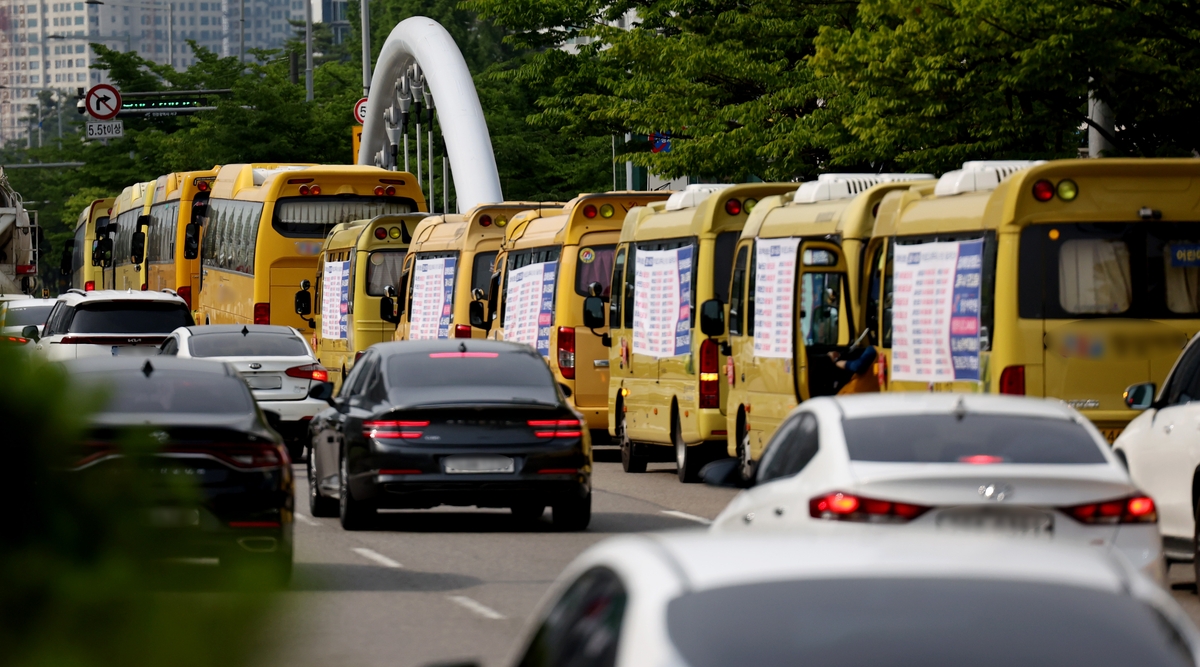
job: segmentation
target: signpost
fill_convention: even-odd
[[[93,117],[97,122],[87,122],[87,138],[104,140],[123,137],[123,122],[119,120],[112,120],[120,111],[122,107],[122,100],[119,91],[114,87],[108,84],[98,84],[89,89],[85,96],[85,107],[89,115]]]
[[[365,124],[367,111],[368,97],[364,97],[359,100],[356,103],[353,110],[354,117],[356,120],[359,125]]]
[[[123,121],[119,120],[112,120],[114,121],[87,122],[87,139],[102,139],[119,138],[123,137]]]

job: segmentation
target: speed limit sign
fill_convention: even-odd
[[[365,124],[367,113],[368,98],[364,97],[357,101],[354,107],[353,113],[356,120],[359,124]]]

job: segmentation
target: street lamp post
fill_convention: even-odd
[[[135,6],[155,10],[166,7],[168,16],[168,61],[171,67],[174,68],[173,33],[173,7],[174,3],[167,0],[140,0],[142,1],[122,2],[120,4]],[[85,4],[90,5],[105,5],[104,0],[84,0]],[[243,32],[244,30],[244,0],[243,1]],[[129,46],[127,50],[132,50]],[[128,39],[128,32],[126,35]]]
[[[305,50],[306,66],[305,75],[306,97],[306,102],[312,102],[314,98],[313,79],[313,44],[312,40],[313,28],[312,0],[304,0],[305,12]]]

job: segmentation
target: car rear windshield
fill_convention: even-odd
[[[16,308],[10,307],[3,312],[3,320],[0,325],[7,326],[16,326],[43,325],[53,307],[53,305]]]
[[[154,333],[167,334],[180,327],[193,326],[193,320],[186,306],[182,303],[115,301],[112,302],[85,303],[78,305],[67,329],[70,333],[110,333],[115,334]]]
[[[673,645],[691,667],[750,665],[757,667],[841,667],[919,665],[929,667],[1028,665],[1088,665],[1092,667],[1158,667],[1192,665],[1184,639],[1157,611],[1127,594],[1056,584],[1002,580],[873,577],[866,579],[821,579],[759,583],[688,593],[669,602],[666,615],[668,634]]]
[[[291,334],[267,333],[250,333],[246,335],[236,332],[228,333],[208,333],[201,335],[194,335],[188,340],[192,357],[232,357],[236,356],[259,357],[284,356],[289,357],[308,356],[308,351],[303,341]]]
[[[942,463],[1102,464],[1106,461],[1097,443],[1083,426],[1067,419],[1036,418],[1020,415],[968,413],[964,415],[900,415],[847,419],[842,422],[850,458],[856,461]]]
[[[234,377],[204,372],[187,372],[156,370],[148,377],[140,371],[113,373],[84,373],[79,376],[80,382],[104,390],[109,398],[102,412],[109,413],[133,413],[246,414],[254,412],[254,400],[250,392],[242,381]]]
[[[427,397],[432,402],[514,402],[557,403],[557,396],[553,378],[544,360],[532,352],[465,352],[448,351],[398,354],[387,359],[387,376],[390,396],[406,402],[412,401],[414,397]]]

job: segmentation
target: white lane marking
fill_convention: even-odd
[[[398,562],[379,553],[367,548],[352,548],[353,551],[363,557],[389,568],[402,568],[403,566]]]
[[[493,609],[471,598],[464,596],[448,596],[449,600],[485,618],[493,620],[504,620],[505,616]]]
[[[693,521],[705,525],[712,525],[712,520],[706,518],[676,510],[662,510],[661,513],[677,518]]]
[[[295,512],[294,517],[302,523],[311,526],[320,526],[320,523],[309,517],[303,514]]]

